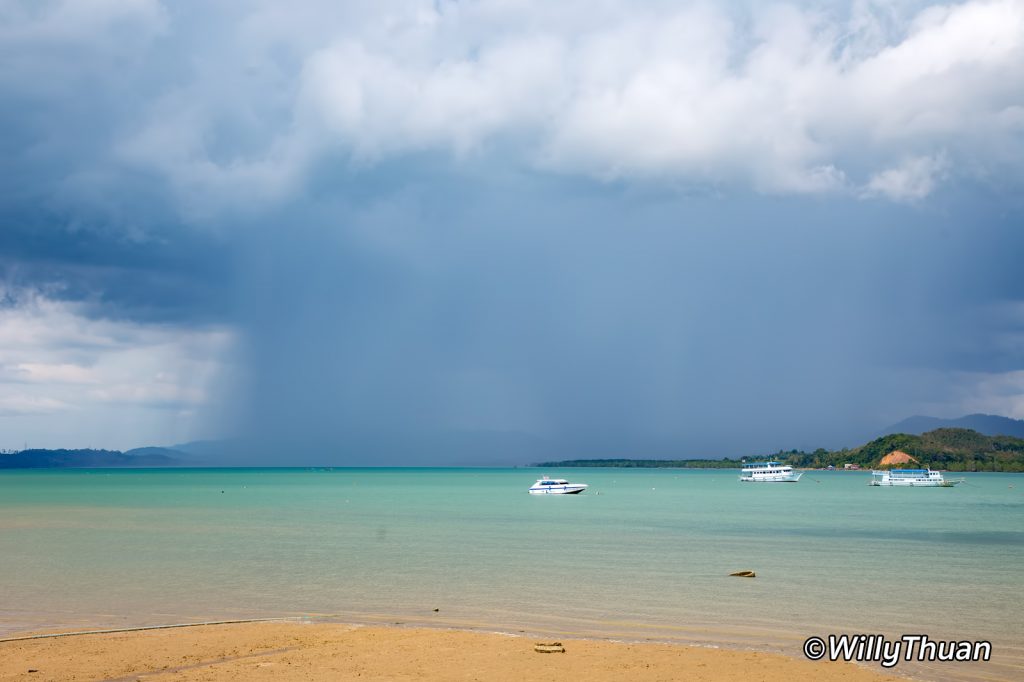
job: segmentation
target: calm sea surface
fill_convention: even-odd
[[[993,641],[994,661],[988,664],[901,664],[895,671],[930,679],[1024,679],[1024,476],[966,473],[967,483],[952,489],[884,489],[867,487],[868,473],[808,472],[798,484],[740,484],[737,471],[588,469],[544,470],[524,469],[267,469],[0,471],[0,634],[45,628],[111,627],[229,618],[320,615],[343,621],[418,624],[571,635],[688,642],[778,650],[799,656],[804,637],[834,633],[927,634],[933,639],[984,639]],[[525,491],[542,473],[588,483],[591,489],[579,496],[530,497]],[[757,579],[729,578],[728,572],[755,569]]]

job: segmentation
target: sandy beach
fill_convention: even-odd
[[[585,679],[594,682],[626,680],[679,680],[791,682],[797,680],[869,682],[899,679],[850,664],[799,660],[767,653],[644,643],[638,644],[585,640],[562,640],[566,653],[537,653],[533,648],[541,639],[462,631],[290,622],[207,626],[110,634],[87,635],[0,643],[0,680],[206,681],[241,680],[465,680],[507,681]]]

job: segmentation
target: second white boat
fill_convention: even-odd
[[[952,487],[964,481],[964,479],[945,479],[941,472],[928,469],[895,469],[884,471],[872,471],[872,478],[869,482],[869,486],[890,487]]]
[[[741,471],[740,481],[749,482],[798,482],[803,472],[794,473],[791,466],[772,461],[765,462],[754,462],[745,464]]]

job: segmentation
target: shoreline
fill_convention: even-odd
[[[237,622],[152,628],[140,631],[68,634],[55,637],[0,642],[0,680],[20,678],[32,670],[32,680],[95,679],[194,680],[279,679],[328,680],[358,678],[383,680],[421,679],[440,680],[546,680],[570,675],[598,682],[618,680],[748,680],[753,673],[766,682],[809,680],[856,682],[894,682],[908,679],[851,663],[806,660],[772,652],[674,644],[566,637],[541,639],[534,635],[417,626],[344,624],[295,619],[287,621]],[[537,653],[535,643],[561,641],[566,653]]]
[[[24,624],[0,631],[0,644],[80,637],[127,634],[154,631],[171,631],[205,627],[226,627],[251,624],[291,624],[359,628],[456,632],[542,640],[552,638],[576,641],[603,642],[631,645],[653,645],[767,654],[799,659],[800,645],[806,635],[791,630],[723,625],[668,626],[661,624],[630,623],[625,629],[604,628],[578,623],[571,627],[566,623],[498,624],[492,621],[445,617],[431,618],[428,614],[398,613],[350,613],[313,613],[282,615],[253,615],[171,620],[162,623],[150,621],[118,624],[108,621],[80,621],[74,624]]]

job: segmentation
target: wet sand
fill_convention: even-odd
[[[536,653],[537,639],[488,633],[396,627],[372,627],[322,623],[276,622],[222,625],[65,637],[0,643],[0,680],[206,681],[245,680],[476,680],[492,682],[524,682],[532,680],[583,679],[589,682],[702,680],[782,682],[813,681],[875,682],[903,680],[848,663],[814,662],[768,653],[659,644],[563,639],[565,653]]]

